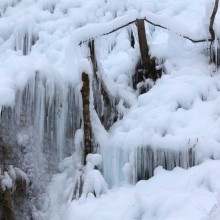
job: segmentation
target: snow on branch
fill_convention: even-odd
[[[215,7],[214,7],[212,15],[210,19],[210,24],[209,29],[211,36],[211,38],[205,39],[194,39],[184,35],[177,33],[176,34],[192,42],[193,43],[211,42],[213,42],[215,39],[215,35],[213,27],[214,22],[216,13],[217,13],[219,0],[216,0],[215,3]],[[89,40],[80,41],[79,45],[81,45],[81,44],[89,41],[94,40],[99,37],[108,35],[113,33],[134,23],[135,23],[139,20],[142,20],[140,19],[135,19],[121,26],[117,27],[112,30],[94,37],[92,38],[87,39]],[[156,27],[157,27],[170,31],[172,30],[164,26],[153,22],[145,17],[141,19],[145,20],[148,23]]]

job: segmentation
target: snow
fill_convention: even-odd
[[[100,171],[96,170],[91,170],[85,175],[84,180],[84,182],[82,191],[82,195],[80,199],[80,201],[84,200],[85,198],[85,197],[89,196],[90,193],[95,193],[95,195],[98,199],[99,198],[101,194],[106,193],[108,188],[107,184],[101,174]]]
[[[86,158],[86,164],[84,168],[83,166],[82,173],[82,179],[83,185],[82,194],[80,200],[81,201],[82,201],[91,193],[95,193],[95,195],[97,198],[101,196],[100,195],[107,192],[108,190],[108,186],[99,170],[95,169],[96,166],[101,165],[102,159],[101,155],[97,154],[88,154]]]
[[[88,154],[86,158],[87,164],[91,164],[90,167],[92,164],[92,168],[94,168],[96,166],[101,165],[102,159],[101,155],[97,154]]]
[[[140,219],[144,220],[148,219],[157,220],[155,219],[165,220],[176,219],[180,220],[187,219],[191,220],[210,219],[214,220],[217,215],[219,208],[219,181],[220,177],[218,171],[220,167],[220,162],[209,160],[200,165],[187,170],[180,168],[176,168],[172,171],[167,171],[159,167],[155,170],[155,176],[147,181],[140,181],[133,187],[122,187],[118,189],[111,190],[108,194],[104,195],[97,199],[93,197],[87,199],[82,203],[76,200],[71,203],[63,214],[63,218],[68,220],[73,219],[85,220],[90,219],[113,219],[117,220],[126,219]]]
[[[18,87],[24,86],[28,79],[33,76],[34,70],[40,70],[40,72],[55,72],[61,77],[78,83],[79,81],[77,70],[77,64],[73,64],[75,54],[73,44],[77,44],[81,41],[98,36],[122,25],[139,17],[145,17],[155,22],[161,23],[177,33],[189,36],[202,38],[208,36],[207,29],[203,24],[206,17],[210,14],[210,10],[206,9],[208,4],[206,0],[198,1],[181,1],[177,4],[175,1],[151,2],[138,1],[135,5],[133,1],[120,2],[120,4],[116,1],[91,1],[87,3],[82,1],[39,1],[35,2],[22,0],[23,1],[5,1],[1,2],[2,16],[0,20],[1,39],[0,51],[6,51],[0,54],[2,81],[7,85],[5,78],[6,75],[10,79],[17,78],[21,79],[17,81],[12,80],[13,87],[6,86],[1,93],[1,97],[7,97],[7,100],[1,99],[1,105],[11,105],[14,101],[13,96],[5,95],[12,93]],[[116,42],[116,47],[105,62],[104,68],[110,79],[114,79],[118,72],[131,72],[131,67],[126,70],[120,64],[125,63],[134,65],[137,54],[132,51],[125,39],[124,31],[120,30]],[[126,99],[125,95],[119,90],[119,95]],[[108,37],[108,41],[112,40],[115,34]],[[26,68],[20,68],[21,61]],[[118,54],[119,59],[115,57],[114,52]],[[12,66],[8,66],[8,62],[15,64]],[[21,57],[21,53],[29,57]],[[41,66],[47,65],[47,70]],[[161,29],[156,29],[156,34]],[[28,45],[23,45],[25,40]],[[89,13],[91,10],[96,14]],[[10,93],[6,90],[12,89]],[[102,51],[105,47],[102,44]],[[119,77],[121,80],[123,73]],[[110,65],[112,69],[108,70]],[[189,29],[192,33],[188,33]],[[70,52],[72,56],[69,58]],[[128,57],[132,55],[132,59]]]
[[[13,181],[10,177],[8,173],[8,172],[5,171],[3,175],[0,176],[1,178],[0,177],[1,183],[1,188],[4,192],[7,188],[8,189],[10,190],[13,186]]]

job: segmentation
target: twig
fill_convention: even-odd
[[[208,42],[212,41],[212,39],[202,39],[196,40],[191,38],[178,33],[175,33],[181,37],[185,38],[185,39],[189,40],[194,43],[200,43],[209,41]],[[154,26],[159,27],[166,30],[171,31],[170,29],[161,25],[155,23],[145,18],[144,19],[145,21],[150,24]]]
[[[42,196],[47,195],[48,195],[48,193],[45,193],[41,194],[37,196],[32,198],[19,209],[15,216],[18,216],[24,208],[25,208],[35,200]]]
[[[123,28],[132,24],[136,22],[138,20],[134,20],[128,23],[113,30],[109,32],[102,34],[101,36],[109,35],[110,34]]]

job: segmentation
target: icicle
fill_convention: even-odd
[[[46,1],[43,1],[42,9],[44,10],[48,10],[51,14],[53,14],[55,10],[57,2],[57,0],[50,0]]]
[[[4,14],[8,7],[14,7],[21,1],[19,0],[1,0],[0,5],[0,11],[1,11],[0,15],[3,14]]]
[[[14,44],[15,50],[21,50],[23,55],[27,55],[30,54],[32,46],[35,44],[38,39],[38,35],[34,29],[31,23],[29,24],[24,24],[27,25],[23,27],[21,26],[16,28],[13,35],[14,35],[14,40],[15,40]]]

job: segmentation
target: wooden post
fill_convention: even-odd
[[[86,163],[86,156],[90,153],[92,153],[92,133],[90,115],[90,86],[89,77],[87,73],[83,72],[82,75],[82,79],[83,85],[81,90],[83,105],[83,114],[84,132],[84,145],[85,149],[84,154],[84,166]]]

